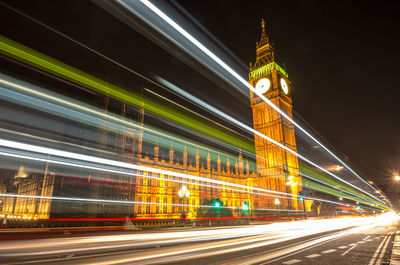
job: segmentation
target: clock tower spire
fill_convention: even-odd
[[[292,117],[292,102],[290,84],[287,72],[275,62],[274,49],[271,45],[265,29],[265,20],[261,21],[261,38],[256,44],[256,62],[250,67],[249,82],[255,88],[257,92],[263,95],[290,117]],[[258,186],[297,195],[301,187],[301,180],[299,173],[297,156],[294,155],[259,136],[255,135],[255,146],[257,170],[260,176],[258,182]],[[250,91],[250,98],[253,115],[253,125],[254,129],[278,142],[296,152],[295,130],[294,132],[294,126],[256,94]],[[289,208],[298,209],[296,197],[288,195],[286,203]],[[254,207],[271,207],[270,202],[263,198],[261,201],[263,205],[259,205]]]
[[[262,28],[261,35],[259,42],[256,42],[256,61],[254,65],[251,70],[259,68],[261,66],[275,61],[273,48],[269,41],[269,39],[266,33],[265,26],[265,22],[262,18],[261,25]]]

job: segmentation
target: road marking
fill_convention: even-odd
[[[340,255],[343,256],[345,255],[357,246],[357,244],[355,244],[353,245],[352,243],[353,246],[343,253]]]
[[[364,240],[369,242],[373,240],[371,239],[366,239],[368,240]]]
[[[338,247],[340,249],[344,249],[349,247],[347,246],[342,246]]]
[[[322,256],[319,254],[314,254],[306,256],[306,258],[310,258],[313,259],[314,258]]]
[[[332,249],[323,251],[321,252],[325,254],[335,252],[338,250],[334,249]]]
[[[286,262],[281,263],[284,264],[288,265],[297,263],[302,261],[303,260],[294,259]]]
[[[387,239],[388,237],[386,236],[381,242],[373,256],[370,261],[368,265],[371,265],[375,264],[375,261],[384,243]]]
[[[377,260],[376,264],[381,264],[382,259],[386,251],[386,249],[390,240],[392,233],[391,233],[388,238],[388,239],[385,244],[383,248],[382,247],[381,255],[380,255],[378,260]]]
[[[365,241],[361,241],[357,242],[359,244],[363,244],[367,242]]]
[[[369,238],[370,236],[369,235],[367,236],[363,239],[362,238],[363,241]]]
[[[349,246],[353,246],[358,245],[356,243],[353,243],[349,244]]]

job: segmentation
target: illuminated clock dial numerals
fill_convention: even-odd
[[[267,78],[263,78],[259,80],[256,85],[255,88],[258,93],[262,94],[266,93],[269,89],[271,85],[271,83],[269,79]]]
[[[289,92],[289,88],[287,82],[286,83],[285,79],[281,78],[280,81],[281,86],[282,90],[285,94],[288,94]]]

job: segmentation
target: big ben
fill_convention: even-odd
[[[255,147],[257,170],[260,176],[258,181],[257,186],[281,192],[288,193],[282,207],[289,208],[298,209],[296,198],[291,196],[297,195],[301,187],[301,179],[299,175],[299,169],[297,156],[259,136],[255,134]],[[263,19],[261,25],[262,27],[261,38],[256,44],[256,61],[254,65],[250,64],[249,83],[255,88],[257,92],[263,95],[267,98],[287,115],[292,118],[292,111],[291,84],[286,71],[275,62],[275,58],[274,49],[270,42],[265,30],[265,23]],[[261,98],[251,91],[250,98],[253,115],[253,125],[255,130],[276,141],[288,148],[296,152],[296,148],[295,133],[293,124],[276,111]],[[268,199],[264,198],[255,203],[260,207],[271,207],[273,197]]]

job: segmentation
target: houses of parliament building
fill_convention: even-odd
[[[3,197],[2,214],[30,218],[42,219],[83,217],[90,218],[110,218],[115,217],[145,219],[180,219],[185,206],[187,218],[194,219],[198,218],[196,209],[208,201],[218,199],[222,205],[231,209],[239,209],[246,203],[254,216],[268,216],[268,210],[280,208],[297,210],[302,207],[293,195],[297,195],[302,188],[297,157],[260,136],[254,135],[256,167],[250,167],[248,162],[239,151],[236,160],[218,155],[218,159],[211,159],[210,155],[203,158],[198,152],[190,158],[185,148],[179,155],[180,159],[175,159],[177,152],[171,147],[164,157],[160,155],[160,147],[153,143],[151,157],[143,151],[143,131],[139,130],[121,135],[105,130],[101,134],[103,145],[112,144],[118,141],[123,162],[132,163],[150,168],[165,170],[213,180],[213,184],[196,179],[184,179],[164,174],[137,170],[134,175],[109,175],[97,172],[101,177],[92,172],[84,178],[72,178],[52,172],[52,164],[44,166],[43,173],[24,173],[23,167],[16,175],[14,190],[6,192],[22,195],[32,195],[25,197]],[[286,71],[275,62],[274,50],[266,33],[264,20],[262,22],[261,37],[256,46],[256,59],[254,64],[250,64],[249,83],[287,115],[292,118],[292,103],[290,82]],[[253,117],[253,126],[255,130],[296,152],[295,134],[293,125],[258,96],[250,90],[250,100]],[[48,197],[69,197],[67,196],[105,200],[96,203],[56,200]],[[120,102],[121,116],[129,118],[129,106]],[[184,185],[188,191],[189,197],[181,198],[178,194]],[[144,110],[139,110],[135,118],[143,125]],[[249,188],[235,189],[222,183],[232,183]],[[256,191],[262,189],[283,192],[279,194]],[[110,100],[105,98],[105,112],[109,108]],[[136,203],[108,203],[107,200]],[[0,185],[4,194],[6,188]],[[233,216],[239,216],[235,210]]]

